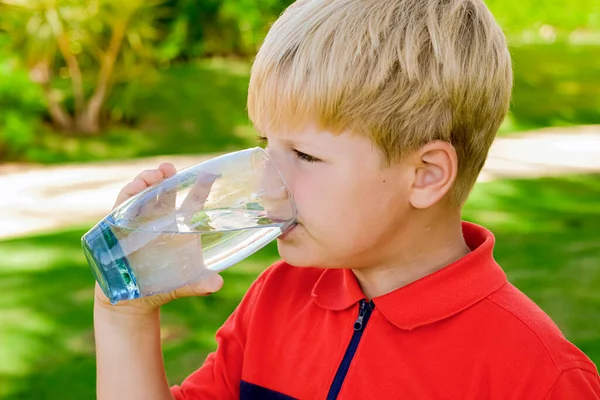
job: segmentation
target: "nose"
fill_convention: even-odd
[[[266,148],[256,157],[254,165],[259,177],[259,185],[260,191],[267,193],[279,190],[282,188],[287,188],[287,184],[285,170],[285,164],[284,160],[278,157],[277,153],[268,148]]]
[[[273,153],[268,151],[263,154],[255,165],[257,169],[258,181],[258,186],[256,194],[256,200],[268,214],[275,218],[284,220],[295,217],[295,206],[288,187],[287,187],[283,173],[279,168],[276,157]]]
[[[269,147],[263,150],[266,152],[267,156],[270,160],[273,165],[273,170],[281,175],[284,182],[286,182],[286,175],[287,177],[286,169],[286,165],[285,159],[281,153],[272,149]]]

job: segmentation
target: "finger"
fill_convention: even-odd
[[[163,305],[179,298],[198,296],[206,296],[215,292],[221,289],[223,285],[223,280],[221,276],[211,271],[211,275],[208,276],[199,281],[177,289],[168,293],[162,293],[141,298],[141,301],[152,308],[157,308]]]
[[[150,197],[145,201],[142,204],[140,209],[135,211],[137,215],[143,215],[147,217],[160,217],[165,216],[174,211],[175,201],[175,190],[166,190],[153,194],[154,198]],[[174,168],[173,164],[163,163],[157,169],[147,170],[139,174],[136,179],[141,179],[146,183],[148,187],[152,186],[166,178],[165,174],[171,174]],[[165,169],[164,172],[161,167]]]
[[[177,169],[175,167],[172,163],[163,163],[159,165],[158,169],[162,172],[164,177],[168,178],[176,174],[177,173]]]
[[[210,275],[196,282],[180,288],[175,290],[173,293],[175,298],[179,298],[186,297],[207,295],[215,292],[221,289],[223,285],[223,278],[219,274],[215,273],[211,273]]]
[[[126,185],[120,192],[117,197],[117,201],[115,203],[115,207],[132,197],[136,195],[163,178],[163,171],[156,169],[152,170],[146,170],[142,172],[135,177],[133,181]]]
[[[131,182],[124,186],[117,196],[115,204],[113,208],[118,206],[130,198],[136,195],[141,192],[147,188],[147,184],[144,180],[138,179],[140,180],[135,180]]]
[[[213,184],[218,177],[219,176],[208,173],[204,174],[199,176],[195,183],[194,183],[187,196],[182,203],[180,207],[180,213],[187,216],[185,222],[189,223],[195,212],[196,212],[202,209],[207,198],[210,193]]]
[[[135,179],[133,180],[141,179],[145,182],[147,186],[151,186],[159,181],[164,178],[163,171],[159,169],[149,169],[151,170],[146,170],[137,175]]]
[[[167,186],[157,197],[155,206],[157,215],[167,215],[175,211],[176,201],[176,187],[171,187]],[[173,164],[169,163],[162,163],[158,168],[162,173],[165,179],[168,179],[175,175],[177,171]]]

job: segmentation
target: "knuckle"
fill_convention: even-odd
[[[130,189],[135,189],[138,184],[139,186],[139,182],[136,178],[136,180],[130,182],[125,185],[121,191],[121,192],[130,191],[132,190]]]
[[[146,181],[150,178],[152,177],[153,171],[154,170],[145,170],[140,173],[135,177],[134,182],[137,181]]]
[[[146,298],[148,305],[154,308],[161,306],[161,305],[165,302],[161,301],[162,296],[160,295],[153,295],[155,296],[150,296]]]
[[[180,297],[178,293],[179,289],[177,290],[172,291],[167,294],[168,299],[169,303],[171,301],[173,301]]]
[[[147,175],[147,174],[152,172],[154,170],[150,169],[147,169],[142,171],[136,176],[140,177],[139,176]]]

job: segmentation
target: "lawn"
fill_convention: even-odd
[[[496,258],[504,267],[511,281],[536,301],[559,325],[567,337],[578,345],[599,365],[600,360],[600,272],[597,267],[600,261],[600,197],[600,175],[532,180],[507,180],[478,184],[465,210],[465,218],[488,226],[495,231],[497,239]],[[79,239],[88,226],[45,235],[0,242],[0,397],[8,400],[25,399],[94,399],[94,364],[92,322],[92,278],[79,246]],[[163,308],[163,329],[166,365],[170,381],[176,383],[200,365],[205,356],[215,347],[214,332],[234,308],[256,275],[277,258],[275,247],[271,245],[255,255],[223,273],[226,282],[223,290],[207,298],[181,299]]]
[[[30,161],[47,163],[120,159],[167,154],[187,154],[235,150],[255,145],[255,134],[248,120],[245,110],[249,69],[249,63],[217,60],[206,60],[176,65],[123,87],[117,87],[109,105],[127,124],[109,126],[104,135],[84,137],[61,135],[46,129],[28,151]],[[513,58],[515,83],[511,111],[500,130],[500,136],[542,127],[600,123],[600,50],[600,46],[555,44],[551,45],[526,45],[510,47]]]

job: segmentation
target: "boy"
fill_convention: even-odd
[[[600,399],[600,381],[594,364],[564,337],[547,315],[509,283],[492,256],[494,236],[483,227],[460,221],[460,210],[484,163],[488,149],[508,108],[511,86],[511,63],[503,34],[481,0],[301,0],[290,6],[273,26],[255,60],[249,85],[249,114],[288,183],[298,209],[298,225],[277,240],[282,261],[266,270],[254,283],[234,313],[217,333],[218,349],[181,386],[167,387],[160,346],[158,306],[177,297],[212,293],[223,285],[219,275],[171,293],[110,306],[97,289],[95,309],[99,399],[290,399]],[[173,165],[167,164],[141,174],[121,191],[117,204],[175,171]]]

